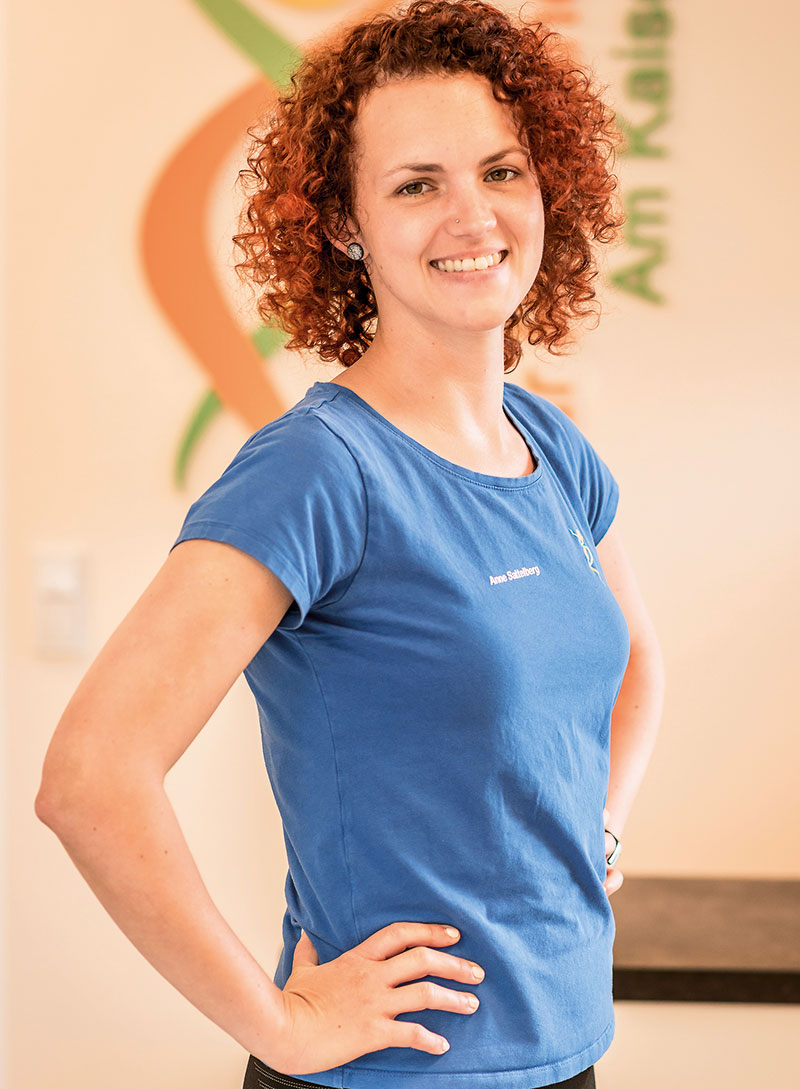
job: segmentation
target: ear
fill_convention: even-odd
[[[348,218],[344,226],[337,230],[324,226],[323,229],[326,236],[334,247],[338,249],[346,255],[347,253],[347,248],[352,242],[357,241],[366,249],[360,236],[358,229],[354,223]]]
[[[324,228],[324,233],[333,246],[341,251],[341,252],[346,253],[347,246],[349,242],[336,237],[326,228]]]

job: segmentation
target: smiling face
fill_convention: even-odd
[[[401,331],[410,323],[439,338],[451,332],[500,330],[531,288],[540,267],[544,233],[544,214],[539,186],[520,141],[509,108],[494,98],[489,81],[471,74],[445,74],[392,81],[369,92],[360,105],[354,132],[356,155],[354,235],[365,249],[364,261],[376,298],[381,327]],[[489,258],[488,268],[480,258],[474,270],[470,261],[464,271],[444,260],[470,257]]]

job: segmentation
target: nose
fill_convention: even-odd
[[[490,196],[486,191],[467,184],[453,195],[449,209],[449,229],[455,236],[482,236],[494,229],[496,225],[496,218],[492,206]]]

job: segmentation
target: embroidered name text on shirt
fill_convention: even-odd
[[[539,565],[531,567],[523,567],[507,571],[503,574],[489,576],[490,581],[490,585],[495,585],[535,574],[537,577],[540,573]]]

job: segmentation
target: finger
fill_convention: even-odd
[[[429,1031],[422,1025],[413,1022],[399,1021],[391,1021],[386,1047],[399,1047],[412,1048],[433,1054],[440,1054],[449,1049],[449,1042],[443,1037]]]
[[[481,966],[465,958],[425,946],[407,950],[388,959],[384,967],[384,981],[391,986],[428,976],[433,976],[461,981],[473,985],[482,981],[485,973]]]
[[[442,986],[426,980],[422,982],[395,988],[393,992],[393,1001],[389,1007],[393,1016],[401,1012],[418,1011],[428,1009],[437,1009],[466,1014],[474,1013],[481,1003],[475,994]]]
[[[432,945],[436,946],[453,945],[460,940],[460,932],[453,935],[449,933],[446,924],[435,924],[401,921],[392,923],[374,933],[358,946],[362,954],[374,960],[385,960],[412,947]]]
[[[604,882],[604,888],[609,896],[619,889],[623,883],[624,879],[622,872],[618,869],[610,868],[607,871],[607,876]]]

